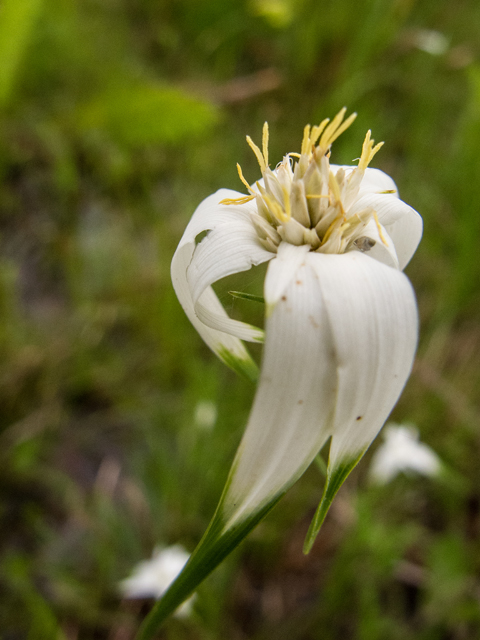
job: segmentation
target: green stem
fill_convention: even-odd
[[[195,591],[200,584],[243,540],[248,534],[267,514],[277,504],[283,493],[268,504],[242,522],[228,530],[224,532],[224,523],[219,506],[205,534],[182,571],[142,623],[135,640],[150,640],[169,616]]]

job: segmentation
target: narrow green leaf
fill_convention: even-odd
[[[251,515],[245,520],[224,532],[224,521],[222,515],[222,503],[221,501],[207,531],[182,571],[145,619],[136,636],[136,640],[151,640],[165,621],[196,589],[200,584],[244,539],[249,533],[267,514],[277,503],[284,493],[282,493],[257,512]]]
[[[336,494],[350,473],[364,455],[365,451],[362,451],[360,455],[355,458],[342,463],[332,471],[328,470],[327,478],[321,500],[308,530],[303,549],[304,554],[308,554],[312,547],[319,532],[330,507]]]
[[[253,301],[265,304],[265,300],[263,297],[243,292],[233,291],[229,291],[228,293],[233,297],[235,298],[248,300],[249,301]]]

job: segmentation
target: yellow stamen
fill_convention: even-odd
[[[311,194],[307,194],[305,197],[308,199],[315,199],[326,198],[330,200],[330,196],[329,194],[323,195]]]
[[[329,122],[329,118],[325,118],[318,126],[314,126],[311,131],[310,140],[312,147],[316,144],[320,136]]]
[[[280,222],[285,223],[290,220],[290,216],[286,214],[286,213],[278,203],[278,202],[274,200],[267,195],[262,193],[262,197],[267,207],[272,215]]]
[[[359,161],[358,168],[362,170],[366,169],[373,158],[382,146],[383,146],[384,142],[379,143],[374,147],[374,141],[371,137],[371,130],[368,130],[362,147],[362,153]]]
[[[340,110],[340,111],[326,128],[321,137],[318,146],[323,153],[325,153],[336,139],[350,126],[357,116],[356,112],[352,114],[342,123],[346,110],[346,106]]]
[[[269,123],[265,122],[263,127],[262,140],[262,144],[263,156],[266,168],[267,166],[268,168],[268,153],[269,131],[268,124]]]
[[[307,124],[304,128],[304,132],[302,141],[301,150],[301,155],[307,155],[309,154],[311,149],[310,142],[310,132],[311,126]]]
[[[290,194],[286,187],[282,185],[282,190],[284,197],[284,199],[285,213],[289,220],[291,217],[291,211]]]
[[[380,238],[383,244],[388,247],[388,243],[385,238],[382,232],[381,225],[380,225],[376,211],[373,211],[373,214],[374,218]]]
[[[244,177],[241,167],[238,162],[237,165],[237,169],[240,179],[250,193],[255,196],[256,194],[252,188],[250,186]]]
[[[251,196],[247,196],[234,199],[224,199],[219,202],[219,204],[228,205],[241,205],[251,201],[251,200],[255,199],[256,196],[252,195]]]
[[[322,247],[328,240],[332,233],[335,229],[339,222],[342,218],[342,216],[337,216],[330,225],[327,230],[325,234],[321,243]]]
[[[397,192],[395,189],[390,189],[392,190],[386,190],[378,192],[376,193],[381,194],[393,194]]]
[[[251,148],[255,155],[260,166],[262,173],[264,173],[266,169],[266,166],[264,158],[259,148],[253,141],[250,137],[251,136],[246,136],[246,139],[248,144]]]
[[[342,212],[343,216],[345,216],[343,205],[341,199],[341,195],[339,186],[335,175],[330,170],[329,175],[329,187],[332,193],[334,201],[339,205]]]

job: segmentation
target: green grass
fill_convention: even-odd
[[[402,198],[423,214],[425,236],[407,272],[417,292],[422,324],[417,365],[392,417],[413,423],[448,466],[454,479],[447,484],[419,478],[398,478],[384,488],[367,484],[368,453],[339,493],[309,557],[302,556],[302,542],[322,492],[323,478],[314,465],[243,544],[201,587],[192,619],[170,621],[159,637],[171,640],[215,640],[249,638],[256,640],[476,640],[480,621],[480,470],[479,459],[480,315],[480,213],[480,63],[478,45],[479,3],[390,0],[261,1],[189,0],[78,1],[4,2],[0,9],[0,52],[4,61],[0,77],[0,416],[0,634],[3,639],[120,640],[132,638],[151,603],[121,602],[116,584],[157,545],[180,543],[192,551],[213,513],[249,412],[255,386],[234,376],[200,341],[176,300],[170,282],[169,263],[186,224],[199,201],[220,187],[241,188],[234,165],[239,161],[248,180],[258,177],[255,159],[245,142],[246,133],[259,141],[264,120],[270,121],[272,164],[299,148],[304,125],[334,114],[345,104],[360,115],[351,130],[336,143],[334,161],[349,164],[357,155],[367,129],[386,143],[373,163],[396,179]],[[262,305],[229,297],[228,289],[260,294],[260,277],[253,272],[228,282],[223,300],[233,314],[261,324]],[[445,52],[437,56],[420,49],[422,30],[439,30],[449,41]],[[195,425],[195,407],[206,399],[218,406],[218,419],[210,431]]]

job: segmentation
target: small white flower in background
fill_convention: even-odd
[[[377,450],[372,458],[370,469],[370,477],[373,482],[380,484],[387,484],[400,473],[408,473],[412,472],[427,476],[435,476],[439,474],[442,466],[439,456],[427,445],[419,441],[419,431],[413,425],[398,425],[391,423],[384,428],[383,435],[383,442]]]
[[[160,598],[180,573],[191,555],[180,545],[174,545],[166,548],[157,547],[152,554],[152,558],[146,561],[141,561],[134,569],[130,577],[120,582],[120,590],[125,598]],[[180,606],[176,612],[177,617],[185,617],[191,613],[194,597],[191,597]]]
[[[445,35],[438,31],[425,29],[418,29],[413,32],[413,42],[418,49],[427,53],[433,56],[440,56],[446,54],[449,48],[449,40]]]
[[[214,427],[217,419],[217,406],[211,401],[203,400],[198,402],[195,408],[194,418],[195,424],[200,430],[209,431]]]
[[[184,570],[145,622],[145,633],[151,633],[246,536],[305,471],[326,442],[330,440],[328,470],[323,495],[306,540],[305,551],[309,551],[336,492],[376,436],[394,406],[410,373],[417,344],[418,318],[414,291],[402,271],[414,253],[422,235],[422,219],[416,211],[399,199],[395,183],[386,173],[368,166],[378,150],[368,130],[357,166],[339,166],[330,163],[332,143],[350,126],[356,114],[345,119],[345,108],[330,122],[327,118],[319,126],[305,126],[300,153],[288,153],[273,171],[269,165],[268,126],[265,122],[261,149],[247,136],[263,176],[251,186],[236,166],[248,194],[223,189],[205,199],[195,210],[172,260],[171,272],[174,288],[184,311],[205,342],[228,366],[256,381],[258,369],[242,341],[265,342],[258,386],[248,422],[218,506],[209,527]],[[269,261],[264,284],[265,330],[229,318],[212,287],[216,281]]]

